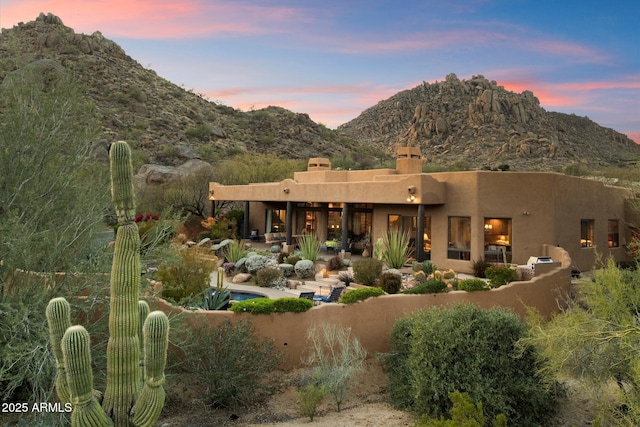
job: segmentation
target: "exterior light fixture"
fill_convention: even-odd
[[[211,201],[215,200],[215,197],[214,190],[210,190],[209,193],[209,200]]]
[[[414,186],[409,186],[407,189],[409,195],[407,198],[407,202],[411,202],[415,201],[416,197],[415,195],[416,191],[416,187]]]
[[[288,187],[285,187],[283,190],[284,193],[287,194],[291,191],[290,190]]]

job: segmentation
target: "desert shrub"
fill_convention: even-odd
[[[307,333],[308,355],[305,361],[307,365],[312,366],[313,370],[312,376],[327,393],[333,398],[339,412],[348,391],[353,382],[354,375],[363,368],[366,355],[366,351],[355,336],[351,336],[351,328],[342,328],[333,324],[322,324],[318,327],[314,326],[310,327]]]
[[[270,287],[274,286],[279,279],[283,277],[282,273],[279,269],[273,268],[264,268],[257,271],[256,277],[258,286],[263,287]]]
[[[332,271],[336,271],[340,270],[344,267],[344,263],[342,258],[338,256],[330,257],[326,264],[326,266],[327,270]]]
[[[209,260],[199,258],[194,251],[178,251],[174,249],[170,249],[163,257],[161,262],[158,268],[157,277],[162,283],[162,297],[181,304],[189,303],[193,298],[202,296],[206,290],[210,285],[210,275],[217,267],[216,262]]]
[[[341,297],[339,301],[341,303],[348,304],[352,304],[361,301],[365,300],[371,297],[375,297],[386,294],[381,288],[371,287],[366,287],[352,290],[344,293]]]
[[[313,276],[315,272],[315,265],[313,261],[305,259],[298,261],[294,266],[294,270],[296,274],[299,278],[308,278]]]
[[[488,290],[489,288],[488,284],[484,281],[480,279],[463,279],[458,282],[457,289],[469,292],[475,291],[479,291]]]
[[[432,279],[424,282],[420,283],[416,286],[412,288],[408,289],[402,291],[403,294],[425,294],[445,292],[447,291],[447,284],[440,280],[436,280]]]
[[[326,393],[323,388],[313,383],[307,383],[302,389],[298,391],[299,405],[301,415],[309,417],[311,423],[312,422],[320,404],[324,399]]]
[[[262,255],[252,254],[254,255],[249,255],[244,263],[244,267],[249,274],[255,275],[260,270],[267,268],[274,261],[269,257]]]
[[[489,419],[504,413],[513,425],[523,426],[544,425],[554,409],[555,397],[547,383],[540,378],[539,371],[542,367],[534,347],[519,344],[520,340],[528,335],[527,325],[513,313],[497,308],[487,310],[468,304],[445,307],[435,307],[421,311],[396,323],[393,327],[390,352],[383,358],[391,380],[390,393],[396,406],[438,418],[452,410],[449,394],[457,390],[467,392],[475,402],[481,403]]]
[[[490,267],[492,265],[483,258],[478,258],[480,259],[474,260],[472,262],[472,268],[475,276],[479,278],[485,278],[486,276],[486,269]]]
[[[283,277],[289,277],[293,275],[294,273],[294,265],[289,264],[285,263],[282,263],[278,265],[279,270],[282,272]]]
[[[259,298],[255,298],[239,302],[232,305],[229,310],[238,313],[248,312],[254,314],[265,314],[291,312],[297,313],[306,311],[313,307],[313,302],[307,299],[301,298],[281,298],[277,299]]]
[[[234,262],[224,262],[222,266],[224,270],[224,274],[228,276],[231,276],[236,270],[236,263]]]
[[[481,427],[486,425],[485,417],[483,412],[482,403],[475,404],[468,393],[463,393],[455,391],[449,394],[449,398],[452,403],[452,407],[450,411],[450,419],[446,419],[442,416],[438,419],[431,418],[427,415],[423,415],[420,420],[416,423],[415,427]],[[492,424],[493,427],[507,427],[507,417],[503,414],[497,415]]]
[[[381,261],[375,258],[361,258],[353,262],[354,281],[369,286],[374,285],[376,280],[381,274],[383,265]]]
[[[384,271],[380,276],[378,282],[378,286],[388,294],[395,294],[399,292],[402,286],[402,277],[399,275],[388,271]]]
[[[202,141],[207,141],[213,136],[213,132],[210,127],[204,124],[200,124],[195,126],[187,128],[185,131],[185,135],[190,138],[198,139]]]
[[[256,335],[249,321],[234,323],[227,321],[212,329],[206,325],[180,325],[179,322],[172,321],[172,343],[176,343],[179,349],[179,354],[169,354],[175,367],[168,369],[191,383],[200,386],[203,391],[202,396],[206,404],[216,407],[233,407],[248,406],[257,402],[271,390],[273,385],[269,380],[269,375],[283,360],[282,354],[276,349],[272,340],[263,339]],[[171,387],[167,390],[171,394]]]
[[[488,267],[485,272],[486,276],[489,280],[489,284],[491,288],[496,288],[507,284],[515,280],[516,276],[516,270],[503,266],[495,266]]]
[[[284,263],[294,265],[294,267],[296,263],[302,259],[300,256],[295,255],[291,255],[284,258]]]

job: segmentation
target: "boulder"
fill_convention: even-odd
[[[252,275],[248,273],[239,273],[235,275],[234,275],[232,279],[232,283],[243,283],[249,281],[252,277]]]

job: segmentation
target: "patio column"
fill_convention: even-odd
[[[250,205],[250,201],[245,201],[245,206],[243,220],[243,234],[242,232],[243,239],[248,239],[250,238],[249,225]]]
[[[287,245],[291,245],[293,243],[292,240],[292,202],[288,201],[287,200],[286,209],[285,227],[286,229],[286,241]]]
[[[416,248],[415,249],[416,260],[419,262],[423,262],[425,257],[424,252],[424,236],[425,208],[425,204],[418,205],[417,226],[417,235],[415,241]]]
[[[348,248],[348,218],[349,212],[348,207],[348,203],[344,202],[343,204],[341,225],[342,229],[341,236],[342,236],[341,241],[341,249],[346,252]]]

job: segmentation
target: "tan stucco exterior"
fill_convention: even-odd
[[[421,295],[387,295],[348,305],[336,303],[323,304],[303,313],[286,313],[265,315],[238,314],[228,311],[191,311],[173,306],[163,300],[150,301],[151,308],[181,315],[186,323],[195,326],[204,325],[212,330],[225,321],[235,322],[250,321],[257,335],[273,341],[275,347],[285,353],[286,359],[281,368],[291,369],[303,366],[302,359],[308,347],[307,338],[308,328],[325,323],[351,328],[352,335],[358,338],[370,356],[388,351],[392,329],[397,320],[425,308],[463,303],[475,304],[482,308],[505,307],[524,318],[528,309],[535,309],[547,319],[566,306],[571,284],[570,275],[572,262],[565,250],[554,246],[547,246],[539,249],[544,254],[552,257],[558,262],[553,269],[528,281],[519,281],[485,292],[475,292],[455,291],[444,293]]]
[[[249,201],[249,228],[257,228],[262,235],[267,231],[266,213],[270,210],[287,211],[290,216],[290,235],[300,234],[310,223],[303,218],[305,211],[314,210],[312,230],[322,239],[330,238],[327,228],[329,211],[347,207],[345,223],[350,237],[361,238],[361,232],[355,232],[351,216],[355,211],[368,212],[367,230],[371,243],[387,233],[391,216],[416,217],[417,224],[422,216],[430,221],[430,228],[421,235],[413,227],[412,232],[416,242],[426,249],[425,255],[441,268],[451,268],[459,272],[472,272],[472,261],[509,250],[509,262],[524,265],[530,256],[538,256],[543,244],[565,247],[571,256],[574,269],[585,270],[593,268],[597,252],[606,257],[611,255],[617,262],[628,258],[626,245],[631,235],[625,216],[631,216],[630,202],[634,194],[628,189],[606,185],[597,181],[554,173],[473,171],[464,172],[420,173],[422,162],[411,147],[400,147],[396,169],[384,169],[353,171],[331,170],[329,162],[314,158],[312,170],[294,173],[294,178],[279,182],[231,186],[210,183],[210,194],[216,200]],[[469,226],[462,242],[453,242],[450,228],[453,217],[463,218]],[[591,229],[587,247],[582,246],[581,220],[589,221]],[[496,222],[503,230],[500,236],[485,228]],[[613,222],[617,227],[617,233],[612,240],[609,228]],[[499,239],[496,245],[491,239]]]

